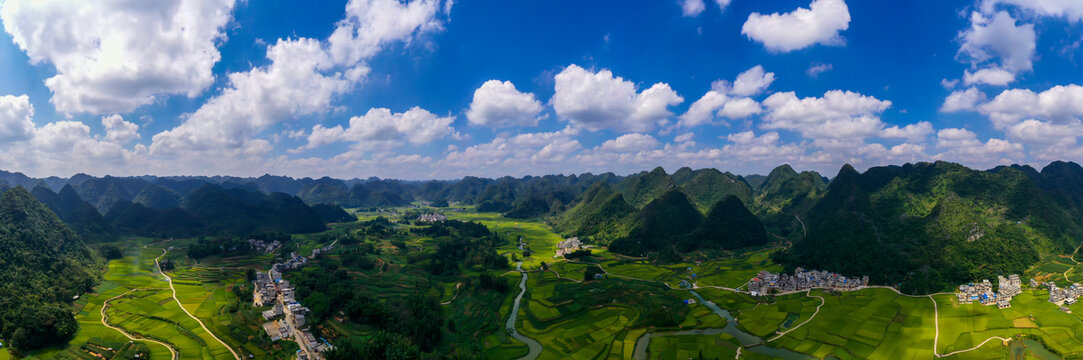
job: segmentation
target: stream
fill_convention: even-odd
[[[515,325],[520,307],[521,300],[526,292],[526,285],[528,277],[527,273],[522,271],[522,262],[517,262],[517,270],[521,273],[522,277],[519,286],[521,291],[516,298],[506,325],[507,330],[513,338],[522,342],[528,346],[529,350],[528,354],[520,359],[533,360],[538,358],[542,350],[542,345],[537,341],[521,334],[517,330]]]
[[[652,338],[659,336],[704,335],[717,335],[723,333],[729,334],[738,340],[744,351],[765,355],[775,358],[799,360],[813,359],[810,356],[788,350],[770,347],[764,344],[764,340],[752,334],[739,330],[736,326],[737,322],[727,310],[722,309],[712,302],[707,301],[696,292],[690,290],[689,292],[694,295],[699,303],[703,304],[727,321],[724,328],[703,329],[649,333],[643,335],[636,342],[633,359],[638,360],[644,360],[648,359],[647,349]]]

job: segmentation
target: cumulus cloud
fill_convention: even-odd
[[[123,113],[153,102],[163,96],[178,94],[194,98],[215,82],[212,67],[221,59],[216,45],[225,37],[223,29],[230,21],[235,0],[101,1],[64,1],[8,0],[0,4],[0,18],[14,41],[35,64],[51,64],[57,73],[44,82],[54,95],[51,101],[60,113]]]
[[[922,121],[914,124],[909,124],[903,127],[895,126],[884,129],[880,136],[884,138],[902,138],[914,142],[918,142],[922,141],[934,132],[932,124],[926,121]]]
[[[693,17],[697,16],[705,10],[706,6],[703,0],[681,0],[680,3],[682,10],[683,16],[689,17]]]
[[[373,56],[391,42],[403,40],[408,41],[416,34],[443,29],[442,22],[435,17],[440,9],[440,0],[416,0],[404,2],[397,0],[351,0],[347,3],[345,19],[338,22],[334,31],[327,40],[330,44],[329,52],[332,59],[336,64],[350,66]],[[447,5],[449,11],[451,1]]]
[[[939,111],[946,113],[975,110],[978,104],[986,100],[986,94],[974,87],[971,87],[965,90],[957,90],[952,92],[945,100]]]
[[[1005,86],[1014,81],[1015,79],[1015,74],[1009,71],[996,67],[988,68],[980,69],[972,73],[968,70],[964,70],[964,74],[963,81],[965,85],[982,84],[997,86]]]
[[[32,121],[34,114],[34,107],[29,101],[29,97],[25,95],[16,96],[8,95],[0,96],[0,142],[12,142],[26,140],[33,136],[34,130],[34,125]]]
[[[986,15],[980,12],[973,12],[970,17],[971,27],[960,33],[959,37],[962,43],[957,56],[970,63],[971,67],[978,70],[972,74],[969,70],[964,74],[964,82],[968,84],[981,83],[1002,86],[1014,81],[1015,75],[1021,72],[1031,70],[1036,45],[1036,35],[1032,24],[1017,25],[1017,21],[1005,10]]]
[[[608,151],[621,152],[625,152],[642,151],[652,149],[657,147],[661,144],[651,135],[638,133],[630,133],[618,137],[614,139],[608,140],[598,147],[599,149]]]
[[[126,144],[141,137],[138,131],[139,126],[133,123],[126,121],[119,115],[114,114],[102,118],[102,124],[106,131],[105,140],[122,145]]]
[[[765,72],[764,68],[759,64],[748,70],[739,74],[732,84],[729,92],[734,95],[741,96],[751,96],[756,95],[764,91],[775,79],[775,74],[772,72]]]
[[[845,138],[858,139],[878,135],[884,126],[877,116],[892,105],[891,101],[878,99],[850,91],[833,90],[825,93],[823,97],[815,97],[797,98],[794,92],[781,92],[773,94],[763,101],[766,111],[761,127],[765,129],[782,129],[796,131],[808,138]]]
[[[130,150],[123,148],[126,135],[115,133],[102,139],[92,138],[90,127],[78,121],[57,121],[37,127],[33,124],[34,109],[26,95],[14,96],[0,96],[0,168],[17,169],[31,176],[68,175],[79,172],[101,175],[110,174],[127,174],[146,165],[146,148],[142,145],[136,145]],[[105,130],[125,132],[126,125],[112,121],[119,118],[107,117],[102,121],[114,126]]]
[[[742,27],[742,33],[751,39],[761,43],[771,51],[786,52],[802,49],[816,44],[831,45],[841,45],[845,42],[839,33],[847,29],[851,19],[847,6],[843,0],[813,0],[808,8],[799,8],[791,12],[782,14],[778,13],[767,15],[752,13]]]
[[[987,13],[991,13],[997,4],[1007,4],[1016,6],[1042,16],[1062,17],[1070,21],[1075,22],[1079,22],[1083,21],[1083,3],[1077,1],[1065,0],[1041,0],[1037,1],[1031,0],[986,0],[981,3],[983,11]]]
[[[544,109],[533,93],[525,93],[518,91],[510,81],[488,80],[482,86],[475,90],[472,102],[466,116],[471,124],[496,127],[515,127],[536,126],[540,118],[539,115]]]
[[[762,66],[758,65],[740,74],[732,83],[722,80],[712,82],[712,88],[699,99],[693,103],[685,113],[680,116],[680,127],[693,127],[705,124],[716,123],[716,116],[722,116],[732,119],[739,119],[762,113],[763,109],[758,102],[748,97],[762,93],[775,79],[774,73],[765,71]]]
[[[997,164],[1006,164],[1016,162],[1022,159],[1023,145],[1000,139],[992,138],[983,143],[977,138],[977,134],[969,130],[956,128],[941,129],[937,134],[937,147],[945,151],[937,155],[938,158],[955,161],[965,162],[974,166],[991,166]]]
[[[1003,129],[1018,123],[1026,118],[1036,118],[1061,123],[1066,123],[1083,119],[1083,86],[1073,84],[1065,86],[1055,86],[1039,93],[1026,89],[1011,89],[1003,91],[987,103],[978,106],[979,113],[988,115],[996,128]]]
[[[351,142],[354,148],[392,147],[400,145],[404,142],[408,142],[412,144],[423,144],[457,134],[451,126],[455,117],[441,117],[418,107],[414,107],[403,113],[393,113],[387,108],[372,108],[365,115],[352,117],[348,127],[337,126],[328,128],[321,125],[316,125],[308,137],[308,143],[303,147],[291,151],[296,152],[332,143],[346,141]]]
[[[346,4],[345,18],[337,23],[334,31],[326,42],[308,38],[280,39],[267,50],[268,65],[230,74],[228,86],[187,117],[181,125],[154,135],[150,151],[157,156],[174,159],[185,158],[194,166],[209,153],[232,161],[221,160],[214,165],[249,164],[272,149],[269,142],[256,136],[271,126],[289,119],[330,111],[335,97],[350,90],[367,76],[369,69],[364,62],[392,42],[409,42],[425,33],[442,29],[441,21],[435,18],[440,2],[427,0],[401,2],[397,0],[351,0]]]
[[[555,93],[551,101],[558,117],[575,125],[593,131],[609,128],[626,131],[648,131],[665,122],[672,114],[668,108],[681,103],[685,100],[671,89],[669,85],[664,83],[657,83],[642,92],[638,92],[634,83],[614,76],[612,72],[604,69],[595,73],[573,64],[568,66],[555,76]]]
[[[681,7],[683,16],[688,17],[695,17],[702,13],[706,8],[706,4],[704,0],[679,0],[678,3]],[[712,0],[718,6],[720,10],[724,12],[732,0]]]

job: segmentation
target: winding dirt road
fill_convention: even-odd
[[[100,311],[102,324],[106,327],[116,331],[133,341],[139,341],[155,343],[165,347],[170,351],[172,360],[177,360],[179,355],[178,354],[171,344],[148,338],[136,337],[130,334],[123,329],[109,324],[106,320],[107,318],[106,311],[109,306],[109,302],[123,297],[129,293],[142,290],[162,290],[160,289],[132,289],[105,301],[104,301]]]
[[[187,315],[198,323],[199,323],[203,330],[205,331],[213,338],[230,351],[236,360],[240,360],[241,358],[237,352],[208,329],[200,319],[192,314],[186,309],[177,297],[176,292],[171,277],[165,274],[161,269],[159,260],[166,255],[167,250],[163,248],[163,254],[156,258],[155,261],[158,270],[167,281],[172,291],[172,296],[179,306]]]

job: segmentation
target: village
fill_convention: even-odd
[[[286,262],[274,264],[268,272],[257,272],[254,282],[253,299],[254,305],[258,307],[272,307],[262,312],[262,316],[266,322],[262,326],[267,335],[274,341],[291,339],[298,344],[300,348],[296,354],[298,360],[319,360],[324,358],[323,353],[334,348],[326,340],[317,338],[308,330],[306,316],[310,310],[296,301],[294,287],[282,277],[284,271],[297,269],[308,263],[308,258],[302,257],[294,252]],[[333,249],[333,244],[322,248],[313,249],[312,257]]]
[[[975,302],[984,305],[996,305],[1002,309],[1011,307],[1010,301],[1017,295],[1022,294],[1022,282],[1018,274],[1013,274],[1006,277],[998,275],[998,284],[997,291],[993,292],[993,284],[987,278],[979,283],[971,283],[959,286],[956,296],[959,304],[971,304]],[[1058,286],[1052,281],[1041,283],[1034,279],[1030,279],[1027,286],[1032,289],[1039,289],[1044,286],[1048,291],[1048,301],[1058,306],[1061,311],[1071,313],[1069,306],[1077,303],[1079,297],[1083,296],[1083,285],[1076,283],[1063,288]]]
[[[868,286],[869,280],[868,276],[848,278],[842,275],[826,271],[808,270],[799,267],[795,269],[794,275],[773,273],[766,271],[761,271],[747,283],[748,287],[748,293],[753,296],[762,296],[772,294],[783,294],[804,291],[812,289],[827,289],[845,291],[857,290]]]

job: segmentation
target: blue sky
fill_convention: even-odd
[[[311,2],[211,0],[174,0],[148,3],[0,0],[0,150],[0,168],[40,176],[160,174],[333,176],[420,179],[613,171],[621,175],[653,168],[712,167],[743,174],[764,173],[782,163],[833,175],[844,162],[859,167],[948,159],[981,169],[1012,162],[1042,166],[1052,160],[1083,159],[1083,90],[1077,58],[1083,34],[1083,4],[1013,0],[884,2],[831,0],[763,1],[730,0],[626,1],[516,1],[364,0]]]

